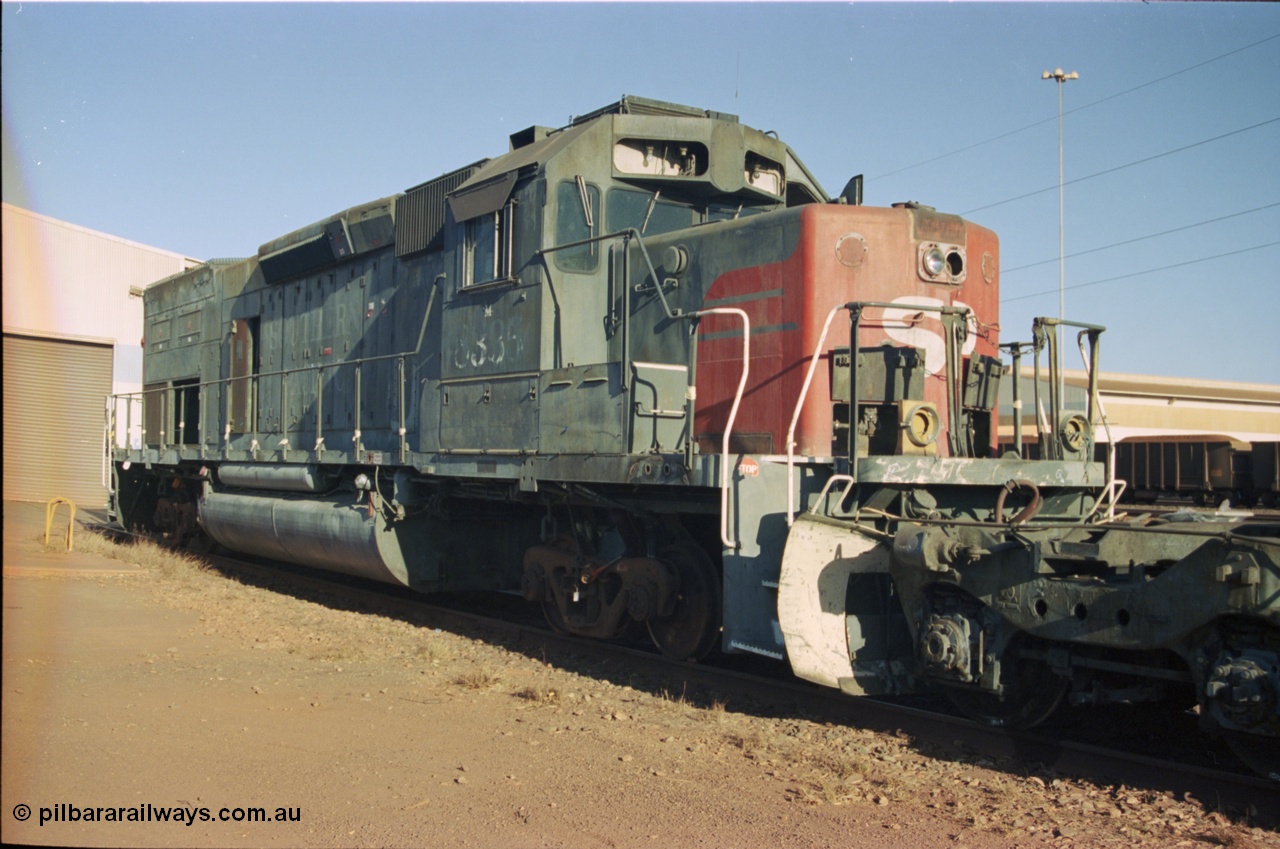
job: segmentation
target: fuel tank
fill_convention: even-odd
[[[410,582],[399,534],[384,517],[364,504],[354,503],[349,496],[343,499],[296,498],[207,492],[199,502],[199,519],[206,532],[220,544],[231,550],[286,561],[393,584],[409,586]]]
[[[336,473],[321,470],[315,466],[280,466],[268,464],[240,463],[225,463],[217,468],[218,480],[230,487],[311,493],[322,492],[333,488],[337,478]]]

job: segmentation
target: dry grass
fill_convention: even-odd
[[[743,757],[784,770],[794,776],[796,801],[811,805],[842,805],[861,802],[885,804],[899,796],[901,789],[874,768],[874,761],[868,754],[852,753],[843,747],[843,739],[832,745],[814,739],[803,727],[757,722],[729,712],[723,702],[715,701],[703,714],[723,726],[720,738],[730,746],[741,751]]]
[[[843,805],[863,800],[866,796],[857,782],[839,779],[828,776],[818,776],[798,789],[798,800],[808,805]]]
[[[659,691],[658,696],[661,701],[678,706],[683,707],[688,704],[684,690],[679,696],[674,696],[665,688]]]
[[[535,684],[526,687],[514,693],[516,697],[535,703],[551,706],[559,705],[561,701],[561,695],[559,691],[548,685],[542,684]]]
[[[454,680],[455,684],[474,690],[485,690],[490,689],[500,684],[502,679],[498,676],[485,670],[473,670],[461,674]]]
[[[861,776],[867,775],[871,769],[871,764],[866,758],[860,757],[845,758],[831,752],[819,749],[815,750],[804,747],[794,749],[798,762],[806,765],[817,771],[835,776],[841,779],[856,775]]]
[[[725,738],[731,745],[742,750],[744,756],[758,759],[776,752],[768,736],[757,728],[749,728],[741,733],[726,733]]]
[[[75,549],[80,552],[101,556],[135,565],[166,579],[181,579],[208,572],[208,564],[198,556],[179,549],[169,548],[148,540],[117,542],[101,534],[90,532],[83,532],[75,538]]]
[[[795,767],[808,770],[798,790],[798,801],[814,805],[828,804],[841,805],[868,799],[891,799],[896,788],[882,778],[872,777],[872,761],[862,756],[847,756],[842,753],[804,743],[782,734],[774,743]]]
[[[674,694],[663,688],[656,695],[652,701],[653,705],[662,711],[676,714],[691,720],[701,720],[704,712],[687,699],[686,691],[682,690],[679,694]]]
[[[456,654],[455,649],[441,639],[429,638],[418,647],[417,654],[422,661],[437,664],[451,660]]]
[[[800,800],[813,804],[828,804],[837,805],[846,804],[875,796],[858,764],[837,764],[833,767],[817,767],[811,772],[806,785],[802,786],[800,792]],[[891,794],[886,790],[881,792],[886,798]]]

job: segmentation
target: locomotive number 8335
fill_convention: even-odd
[[[722,113],[629,96],[557,128],[534,126],[510,136],[508,151],[266,242],[248,259],[210,261],[145,289],[144,391],[112,398],[108,414],[113,509],[124,524],[182,544],[213,545],[430,591],[486,588],[522,592],[558,631],[607,639],[639,626],[667,656],[698,659],[713,650],[756,653],[787,662],[796,675],[858,696],[942,689],[969,714],[993,724],[1031,726],[1062,704],[1181,700],[1265,770],[1275,771],[1280,722],[1280,532],[1274,524],[1155,524],[1114,516],[1120,485],[1094,454],[1101,327],[1039,318],[1023,343],[999,339],[999,241],[990,229],[916,203],[864,207],[859,177],[830,198],[788,144]],[[1035,411],[1039,458],[997,448],[1000,380],[1025,357],[1045,372],[1031,398],[1013,400]],[[1059,334],[1083,355],[1089,375],[1089,409],[1068,416],[1058,395]]]

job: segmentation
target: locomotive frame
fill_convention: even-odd
[[[123,523],[182,544],[210,544],[426,590],[519,589],[557,630],[605,639],[642,626],[666,655],[697,659],[715,648],[785,659],[797,675],[855,695],[941,689],[972,715],[999,725],[1034,725],[1060,704],[1186,698],[1199,703],[1205,726],[1273,759],[1280,726],[1280,528],[1260,523],[1176,528],[1115,519],[1112,465],[1093,461],[1101,327],[1038,318],[1030,343],[999,343],[999,244],[991,230],[912,202],[884,209],[862,206],[860,178],[830,199],[788,145],[725,114],[628,96],[556,130],[536,126],[511,136],[509,151],[267,242],[247,260],[212,261],[145,290],[144,392],[114,397],[108,408],[112,508]],[[1003,352],[1048,363],[1048,398],[1034,398],[1042,459],[995,448]],[[1069,416],[1055,393],[1062,359],[1053,330],[1075,328],[1090,376],[1088,410]]]

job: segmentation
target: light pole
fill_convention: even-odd
[[[1065,319],[1065,250],[1064,227],[1063,178],[1063,133],[1062,110],[1062,88],[1066,81],[1078,79],[1078,72],[1064,73],[1060,67],[1051,72],[1046,70],[1041,74],[1044,80],[1055,80],[1058,84],[1059,168],[1059,231],[1060,253],[1060,291],[1059,320]],[[1061,346],[1061,326],[1058,331],[1059,347]]]
[[[1080,78],[1077,72],[1064,73],[1061,68],[1057,68],[1052,72],[1046,70],[1042,74],[1042,80],[1054,79],[1058,84],[1059,170],[1059,245],[1060,251],[1059,322],[1065,320],[1065,251],[1063,185],[1063,132],[1062,109],[1062,90],[1066,80],[1074,80]],[[1058,352],[1059,384],[1057,388],[1058,405],[1065,405],[1065,378],[1062,367],[1066,363],[1063,348],[1064,335],[1062,325],[1058,324],[1055,334]]]

